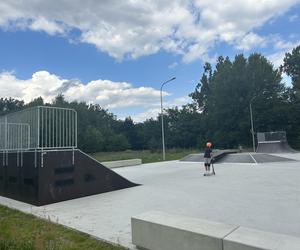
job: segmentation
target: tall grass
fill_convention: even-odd
[[[75,250],[87,250],[91,249],[100,250],[124,250],[124,248],[112,245],[102,242],[90,237],[89,235],[73,230],[68,229],[60,225],[45,220],[39,219],[33,215],[25,214],[16,210],[5,207],[0,205],[0,250]]]

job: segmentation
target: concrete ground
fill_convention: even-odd
[[[171,161],[162,163],[145,164],[138,166],[115,169],[118,173],[132,181],[143,185],[136,187],[67,201],[40,207],[37,207],[2,197],[0,197],[0,203],[45,218],[49,218],[53,221],[87,233],[101,239],[135,249],[131,242],[131,233],[130,220],[131,216],[151,210],[163,211],[168,213],[200,218],[274,232],[293,235],[300,237],[300,162],[295,161],[285,162],[256,164],[246,163],[231,163],[215,164],[216,176],[204,177],[202,163]],[[279,156],[300,160],[300,153]]]

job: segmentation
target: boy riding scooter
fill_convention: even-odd
[[[210,165],[212,164],[213,156],[212,147],[212,143],[207,141],[206,146],[204,153],[204,161],[205,171],[204,176],[208,176],[214,174],[215,174],[214,169],[213,169],[213,173],[210,173]],[[213,166],[211,167],[213,168]]]

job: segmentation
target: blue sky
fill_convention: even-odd
[[[26,1],[26,3],[4,0],[0,5],[0,59],[0,97],[13,97],[28,101],[40,96],[49,101],[61,91],[69,100],[82,100],[88,102],[98,103],[121,118],[130,116],[137,122],[156,116],[159,111],[159,90],[161,82],[175,76],[176,80],[165,87],[164,98],[165,106],[181,105],[190,101],[187,95],[193,91],[202,73],[203,62],[207,61],[214,62],[216,57],[220,55],[232,57],[238,53],[248,54],[255,52],[260,52],[269,58],[275,66],[279,66],[285,53],[300,44],[300,0],[281,1],[239,0],[217,0],[212,3],[206,0],[184,1],[175,1],[171,4],[167,1],[122,1],[103,1],[89,0],[84,2],[75,0],[68,3],[62,0],[48,1]],[[288,78],[283,78],[288,82]]]

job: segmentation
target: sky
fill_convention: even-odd
[[[214,64],[219,55],[232,57],[241,52],[246,56],[255,52],[262,53],[277,67],[281,64],[285,54],[300,44],[300,0],[213,0],[122,0],[84,0],[28,0],[24,1],[2,0],[0,4],[0,98],[11,97],[29,102],[40,95],[49,103],[59,94],[63,94],[68,101],[82,101],[99,104],[120,119],[130,116],[137,123],[156,116],[160,110],[160,87],[163,82],[173,77],[177,78],[163,87],[163,102],[165,108],[179,106],[192,102],[189,95],[195,88],[203,72],[203,63],[208,62]],[[289,86],[291,80],[285,75],[282,80]]]

